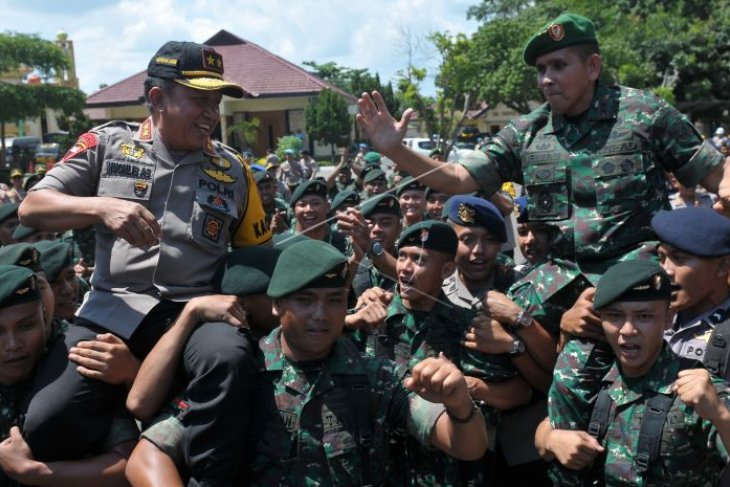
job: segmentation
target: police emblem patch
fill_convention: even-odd
[[[142,181],[135,181],[134,186],[134,193],[137,197],[141,198],[145,196],[149,187],[149,183]]]
[[[229,209],[228,203],[219,195],[208,195],[207,199],[207,203],[212,207],[221,211],[228,213]]]
[[[558,41],[562,40],[565,36],[565,31],[562,25],[557,23],[549,26],[547,30],[549,37],[554,41]]]
[[[98,144],[98,138],[95,134],[91,133],[85,133],[80,136],[77,140],[75,144],[70,148],[61,160],[62,163],[75,156],[81,153],[94,147]]]
[[[223,221],[222,219],[206,213],[203,221],[202,230],[202,235],[206,238],[218,244],[223,227]]]
[[[474,217],[475,213],[474,209],[470,208],[463,203],[459,204],[458,213],[460,220],[464,223],[470,224],[474,223]]]
[[[145,152],[143,148],[137,147],[133,144],[123,143],[125,144],[120,144],[120,148],[123,154],[127,157],[138,159],[142,157]]]
[[[229,175],[218,169],[205,168],[203,169],[204,173],[213,179],[220,182],[228,184],[237,181],[236,177]]]

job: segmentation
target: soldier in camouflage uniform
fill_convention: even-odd
[[[323,241],[332,245],[342,252],[347,254],[351,253],[350,245],[345,235],[341,232],[333,229],[327,220],[330,205],[327,195],[327,184],[319,180],[309,180],[299,184],[293,192],[290,200],[290,204],[294,217],[292,228],[276,236],[274,240],[275,244],[282,245],[299,240],[296,236],[304,236],[314,239]]]
[[[510,407],[525,403],[529,399],[530,391],[526,383],[517,377],[517,372],[507,354],[486,354],[461,346],[463,338],[475,315],[474,311],[449,302],[441,289],[442,281],[456,270],[453,258],[456,252],[457,242],[455,232],[445,223],[430,220],[413,225],[403,232],[398,243],[398,260],[396,266],[398,289],[391,302],[383,325],[373,330],[360,330],[356,336],[369,356],[390,358],[403,367],[412,367],[425,358],[443,354],[465,373],[473,397],[482,402],[482,409],[491,431],[497,425],[498,417],[494,411],[486,382],[503,383],[514,381],[509,393]],[[403,482],[408,485],[480,485],[482,477],[481,465],[456,462],[443,455],[425,449],[407,438],[403,447],[405,458],[394,457],[394,470],[401,472],[393,478],[393,483]]]
[[[353,243],[354,258],[358,263],[356,273],[352,284],[354,296],[358,297],[367,289],[376,287],[390,291],[395,287],[395,264],[397,252],[396,243],[402,231],[401,211],[398,199],[393,195],[389,193],[370,198],[362,203],[359,210],[353,210],[338,216],[338,225],[346,235],[350,237]]]
[[[730,393],[724,380],[709,374],[697,361],[674,355],[662,336],[672,321],[669,306],[672,291],[669,276],[656,264],[649,261],[634,260],[620,263],[608,270],[599,281],[593,303],[600,316],[607,340],[617,358],[603,378],[601,394],[607,394],[608,407],[606,417],[592,416],[590,433],[555,428],[576,416],[574,411],[552,408],[550,414],[550,423],[542,423],[535,438],[538,447],[547,459],[555,459],[567,468],[597,478],[602,486],[631,485],[714,486],[727,459],[727,445],[730,441],[730,412],[727,407]],[[654,396],[665,396],[668,403],[649,412]],[[652,428],[645,426],[655,416],[662,418],[661,425]],[[590,475],[585,469],[593,463]]]
[[[456,457],[473,460],[484,452],[487,439],[483,420],[469,396],[463,375],[444,357],[429,359],[414,366],[411,378],[391,361],[363,357],[349,341],[340,338],[346,307],[347,262],[345,257],[330,245],[315,240],[303,240],[288,247],[282,252],[267,289],[282,325],[261,340],[263,357],[253,425],[253,460],[243,463],[251,467],[251,484],[256,485],[306,485],[341,486],[384,485],[388,478],[387,462],[390,435],[411,435],[421,444],[436,447]],[[157,447],[172,459],[179,459],[178,434],[173,420],[146,431],[143,443],[153,442]],[[446,428],[452,428],[449,448],[444,443]],[[154,475],[132,466],[136,474]],[[164,485],[177,485],[168,478]]]
[[[49,333],[44,321],[39,280],[32,269],[38,270],[37,252],[28,246],[15,248],[15,258],[26,267],[0,265],[0,439],[4,440],[0,445],[0,486],[7,487],[23,485],[70,485],[84,483],[103,485],[122,481],[127,459],[138,434],[137,428],[127,415],[119,415],[107,428],[106,438],[92,450],[86,451],[80,456],[66,456],[43,462],[36,460],[22,436],[25,414],[37,406],[34,396],[38,389],[47,384],[33,379],[37,370],[48,368],[57,371],[58,361],[67,361],[65,337],[57,332]],[[12,256],[7,252],[2,255],[3,260]],[[62,441],[52,437],[45,441]]]
[[[273,233],[277,234],[286,231],[289,227],[289,220],[287,216],[289,213],[289,207],[285,201],[276,197],[277,190],[275,177],[268,171],[261,171],[254,174],[254,178],[261,195],[263,207],[266,214],[266,223]]]

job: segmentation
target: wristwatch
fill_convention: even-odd
[[[376,241],[371,244],[370,250],[370,254],[371,254],[376,257],[383,255],[384,251],[384,249],[382,245],[379,241]]]
[[[529,327],[532,323],[532,317],[528,310],[521,310],[517,315],[516,320],[514,326],[516,328],[524,328]]]
[[[447,408],[446,413],[448,416],[454,423],[463,424],[469,423],[473,418],[476,413],[480,413],[481,411],[479,407],[476,402],[472,400],[472,407],[467,417],[465,418],[459,418],[451,413]]]
[[[524,353],[525,351],[525,347],[524,343],[520,338],[516,337],[514,337],[512,351],[508,353],[509,358],[510,357],[517,357]]]

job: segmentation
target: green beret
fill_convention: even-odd
[[[41,260],[41,264],[49,282],[53,283],[57,279],[64,268],[74,265],[73,254],[73,248],[70,243],[62,241],[41,241],[33,244],[36,249],[40,252]]]
[[[290,200],[290,206],[294,207],[297,201],[308,195],[316,195],[321,197],[327,202],[327,187],[326,183],[319,180],[308,180],[298,185],[292,194]]]
[[[256,246],[237,249],[230,252],[218,267],[213,279],[213,285],[217,292],[224,294],[239,296],[244,296],[262,293],[266,292],[276,263],[282,250],[265,246]]]
[[[671,300],[671,287],[670,280],[666,273],[657,263],[647,260],[629,260],[615,265],[608,269],[598,281],[594,298],[594,309],[598,310],[616,301],[642,301]]]
[[[411,190],[425,191],[426,188],[418,180],[413,178],[412,176],[408,176],[403,179],[398,185],[396,189],[396,196],[400,197],[402,193],[406,191]]]
[[[0,223],[6,219],[11,216],[17,216],[17,212],[19,205],[16,203],[8,203],[4,204],[0,204]]]
[[[401,212],[400,205],[397,198],[393,195],[389,193],[386,193],[369,198],[361,204],[361,213],[366,219],[376,213],[386,213],[395,215],[401,218]]]
[[[44,177],[43,174],[35,173],[28,177],[24,183],[23,187],[26,192],[30,189],[33,184],[38,182],[39,181]]]
[[[379,166],[375,165],[371,165],[363,168],[360,175],[364,183],[368,183],[381,178],[385,180],[385,173]]]
[[[297,234],[288,231],[278,234],[274,234],[272,241],[275,248],[282,250],[286,248],[295,243],[306,240],[309,240],[310,238],[306,236],[301,234]]]
[[[404,230],[399,239],[398,244],[399,249],[406,247],[414,246],[444,252],[455,257],[458,244],[458,240],[455,232],[450,225],[436,220],[426,220],[408,227]]]
[[[373,151],[370,151],[363,156],[363,160],[367,163],[372,164],[376,164],[380,163],[381,159],[381,154],[377,152]]]
[[[27,268],[9,265],[0,265],[0,307],[4,308],[40,299],[40,292],[37,283],[37,279],[33,271]]]
[[[564,13],[546,25],[529,40],[524,50],[523,57],[526,64],[534,66],[538,57],[557,50],[572,46],[584,44],[598,44],[594,25],[591,20],[579,15],[568,13]]]
[[[28,268],[35,272],[43,271],[40,261],[40,252],[28,243],[18,243],[0,247],[0,265],[10,265]]]
[[[441,148],[435,148],[429,153],[429,157],[432,158],[437,155],[443,155],[443,152]]]
[[[349,204],[358,205],[360,202],[360,194],[353,190],[346,190],[344,191],[340,191],[333,199],[331,204],[331,208],[333,211],[337,209],[341,206],[345,204]]]
[[[257,185],[263,182],[275,181],[274,180],[274,178],[269,171],[257,171],[255,172],[254,173],[254,179]]]
[[[440,194],[442,194],[447,195],[447,194],[440,190],[435,189],[430,187],[426,187],[425,191],[424,196],[427,200],[431,195]]]
[[[31,236],[41,231],[38,229],[19,224],[13,232],[12,237],[14,240],[19,241]]]
[[[305,288],[317,288],[342,287],[346,284],[348,267],[347,258],[334,247],[320,240],[307,239],[295,243],[284,249],[280,256],[272,275],[267,294],[273,298],[280,298]]]

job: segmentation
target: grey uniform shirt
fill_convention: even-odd
[[[221,144],[209,142],[205,148],[175,158],[161,141],[148,118],[143,124],[111,122],[83,135],[60,164],[56,165],[32,191],[51,189],[75,196],[103,196],[123,199],[141,204],[155,216],[161,227],[160,244],[145,248],[133,247],[102,224],[97,224],[96,259],[91,288],[77,314],[126,338],[130,337],[144,317],[161,300],[184,301],[211,292],[211,280],[220,259],[227,250],[232,238],[243,240],[238,236],[246,230],[263,242],[269,236],[259,198],[252,198],[250,192],[255,190],[247,170],[234,153]],[[251,200],[260,205],[249,212],[263,220],[250,225],[242,220]]]
[[[730,298],[712,310],[685,321],[681,320],[681,315],[677,317],[674,324],[671,329],[665,332],[665,339],[674,353],[680,356],[697,360],[704,361],[704,356],[710,336],[716,324],[725,320],[730,312]]]

